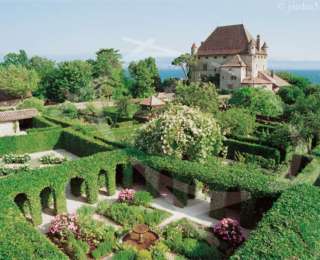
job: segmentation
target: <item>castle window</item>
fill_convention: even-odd
[[[214,55],[214,59],[217,59],[219,57],[215,56]]]
[[[206,59],[208,59],[208,56],[206,56]]]
[[[231,80],[236,80],[237,78],[237,77],[232,75],[231,78]]]
[[[228,58],[226,57],[228,56],[223,56],[224,59]]]
[[[208,67],[206,63],[204,64],[203,65],[203,70],[206,71],[207,71]]]

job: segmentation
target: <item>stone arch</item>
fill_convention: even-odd
[[[68,183],[66,188],[67,196],[68,194],[71,199],[77,199],[83,201],[87,201],[88,197],[88,186],[84,178],[80,177],[77,176],[70,179],[69,183]]]
[[[46,188],[42,189],[39,196],[40,196],[41,207],[42,211],[46,213],[51,215],[55,215],[57,213],[56,200],[56,195],[54,189],[53,189],[50,187],[44,187]]]
[[[26,193],[20,193],[16,195],[14,199],[15,204],[16,204],[24,216],[28,221],[32,222],[32,217],[31,204],[29,199]]]

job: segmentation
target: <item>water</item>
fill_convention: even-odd
[[[309,79],[313,84],[320,84],[320,70],[284,70],[299,76],[304,77]],[[184,75],[182,70],[180,69],[160,69],[159,71],[161,79],[163,80],[167,78],[184,78]]]

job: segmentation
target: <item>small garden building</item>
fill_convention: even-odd
[[[38,115],[38,111],[35,109],[25,109],[23,110],[18,110],[6,111],[0,112],[0,136],[7,136],[12,135],[23,134],[24,132],[23,131],[32,126],[32,118]]]

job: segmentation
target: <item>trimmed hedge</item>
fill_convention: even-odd
[[[275,148],[270,147],[258,144],[245,142],[232,139],[227,139],[225,140],[224,141],[224,145],[228,147],[228,153],[227,158],[234,159],[236,155],[236,152],[252,154],[261,156],[267,159],[271,159],[275,161],[278,165],[281,161],[281,155],[279,150]]]
[[[320,255],[320,225],[320,189],[307,185],[299,185],[283,193],[271,210],[267,213],[258,226],[256,230],[252,232],[249,239],[230,259],[319,259]]]
[[[316,183],[316,182],[320,176],[320,158],[316,157],[312,159],[312,160],[303,170],[303,171],[299,173],[297,177],[293,179],[293,183],[297,184],[301,184],[306,183],[312,184]]]
[[[18,136],[9,136],[0,138],[0,155],[11,153],[19,154],[36,152],[41,151],[49,150],[61,146],[59,142],[60,141],[60,137],[62,133],[62,129],[56,129],[54,130],[40,131],[31,133],[26,135]]]
[[[144,154],[135,150],[126,149],[131,158],[158,171],[168,171],[173,178],[189,184],[197,180],[208,185],[211,190],[223,190],[227,191],[231,189],[237,189],[249,191],[257,196],[277,196],[284,190],[290,187],[290,183],[277,180],[276,176],[267,176],[257,169],[253,169],[242,164],[238,163],[230,165],[223,165],[218,158],[205,165],[194,162],[180,160],[170,157],[152,156]]]

